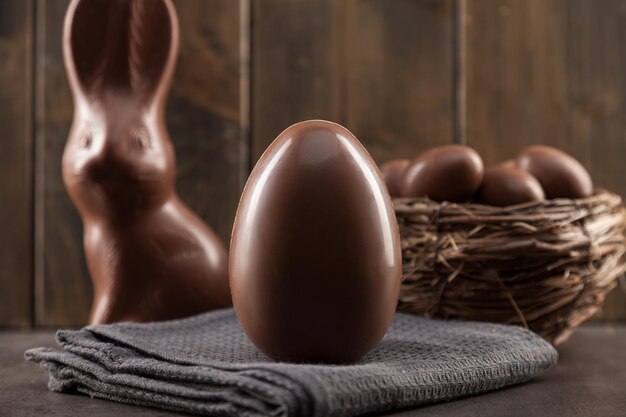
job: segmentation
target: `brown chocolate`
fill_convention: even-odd
[[[560,150],[552,147],[540,145],[527,147],[518,157],[517,162],[518,167],[528,172],[538,179],[544,190],[547,198],[582,198],[591,196],[593,193],[593,184],[590,175],[582,165],[575,159],[571,156]]]
[[[396,160],[391,160],[381,165],[380,170],[388,190],[391,197],[398,197],[402,196],[402,184],[404,173],[410,162],[408,159],[394,159]]]
[[[542,201],[546,198],[544,192],[537,179],[527,172],[515,167],[499,165],[490,168],[485,171],[483,180],[477,196],[477,201],[483,204],[502,207],[525,203],[533,201]]]
[[[479,154],[471,148],[460,145],[447,145],[430,149],[421,154],[411,162],[405,172],[403,180],[403,197],[428,197],[435,201],[463,202],[471,199],[480,186],[484,172],[483,162]]]
[[[83,220],[85,252],[94,287],[94,299],[89,323],[124,321],[148,321],[178,318],[231,304],[228,283],[226,250],[215,234],[179,200],[174,189],[175,167],[174,154],[164,122],[165,101],[174,69],[178,45],[178,23],[171,0],[73,0],[66,15],[64,37],[64,56],[75,105],[74,119],[63,158],[63,176],[67,189]]]
[[[230,260],[231,287],[234,305],[242,327],[254,344],[273,358],[286,361],[336,363],[355,361],[368,351],[382,338],[392,319],[396,307],[401,276],[401,258],[399,232],[391,201],[380,173],[368,153],[353,135],[342,126],[327,121],[315,120],[295,124],[280,134],[264,153],[254,168],[243,192],[237,213],[231,241]]]

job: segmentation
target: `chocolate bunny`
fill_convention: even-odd
[[[153,321],[177,318],[231,305],[228,277],[226,250],[213,232],[181,202],[174,189],[175,159],[164,121],[164,108],[178,50],[178,22],[171,0],[75,0],[69,5],[64,28],[64,58],[75,104],[74,120],[63,156],[63,176],[66,187],[83,220],[85,253],[94,288],[94,300],[89,321],[95,323],[122,321]]]

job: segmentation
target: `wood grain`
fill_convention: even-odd
[[[246,89],[247,73],[242,70],[241,60],[247,65],[245,31],[241,31],[240,22],[248,25],[246,14],[247,0],[175,0],[175,4],[181,26],[181,38],[179,58],[167,109],[168,128],[177,154],[177,188],[181,198],[217,232],[225,244],[229,243],[233,220],[242,187],[242,178],[247,177],[248,163],[247,156],[248,148],[246,111],[248,98]]]
[[[212,227],[227,244],[241,187],[241,179],[247,169],[247,162],[243,163],[241,154],[246,152],[242,130],[247,128],[240,113],[247,95],[241,92],[240,50],[247,40],[240,38],[245,31],[240,31],[241,5],[247,3],[227,0],[179,0],[174,2],[181,22],[180,50],[177,70],[173,81],[167,109],[167,123],[177,156],[177,188],[182,199]],[[37,235],[36,282],[37,324],[51,326],[84,325],[91,303],[91,284],[85,264],[82,246],[82,224],[64,188],[61,176],[61,159],[72,116],[72,102],[62,61],[61,32],[67,1],[52,2],[39,0],[37,26],[41,35],[38,39],[37,86]]]
[[[411,158],[430,147],[452,142],[454,138],[453,41],[454,6],[452,1],[412,0],[385,1],[377,0],[351,0],[346,2],[344,33],[345,43],[341,68],[345,85],[342,95],[341,108],[346,126],[362,141],[377,162],[395,158]]]
[[[587,156],[583,161],[590,169],[596,184],[616,192],[626,199],[626,59],[624,53],[626,42],[626,2],[618,0],[595,2],[591,0],[566,1],[561,10],[567,31],[566,57],[566,75],[569,105],[568,136],[570,149],[578,149]],[[606,300],[603,318],[610,320],[626,320],[626,280],[621,280],[622,286],[611,293]]]
[[[625,171],[623,160],[626,150],[626,81],[626,62],[623,58],[623,46],[626,41],[626,4],[620,1],[562,0],[467,0],[467,14],[464,18],[465,23],[467,99],[467,142],[479,151],[488,165],[513,157],[527,145],[537,143],[552,145],[571,153],[590,170],[596,184],[626,196]],[[616,290],[605,304],[605,317],[626,319],[626,295]]]
[[[63,21],[69,0],[51,2],[42,0],[36,2],[36,24],[37,28],[35,74],[36,79],[35,92],[36,101],[35,112],[36,121],[35,206],[35,317],[36,325],[55,326],[79,325],[85,322],[91,303],[91,284],[89,280],[82,248],[82,228],[81,221],[65,190],[61,175],[61,160],[72,117],[72,100],[63,64],[61,44]]]
[[[293,123],[311,118],[325,118],[343,124],[354,132],[379,162],[396,157],[409,157],[430,146],[452,141],[453,123],[452,112],[452,1],[410,0],[393,1],[369,0],[335,2],[330,0],[314,1],[269,0],[254,3],[253,46],[253,153],[255,161],[278,133]]]
[[[0,260],[0,326],[30,326],[32,319],[32,98],[32,79],[31,64],[33,39],[32,12],[32,1],[14,0],[0,1],[0,66],[2,73],[0,80],[0,126],[2,126],[2,138],[0,138],[0,216],[2,227],[0,234]]]
[[[584,160],[585,152],[581,149],[569,149],[567,137],[567,120],[568,104],[566,80],[563,76],[566,70],[565,53],[565,34],[559,2],[548,0],[511,1],[505,0],[468,1],[465,22],[467,101],[467,143],[479,151],[488,165],[513,157],[526,145],[534,143],[548,144],[572,151],[575,156]]]
[[[251,107],[252,163],[256,161],[265,149],[281,131],[296,122],[309,119],[325,119],[340,122],[341,43],[341,18],[339,13],[340,3],[333,0],[264,0],[252,2],[252,103]]]

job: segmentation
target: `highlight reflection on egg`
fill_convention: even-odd
[[[244,330],[254,344],[274,359],[299,362],[341,363],[355,361],[368,351],[382,338],[393,318],[398,297],[401,275],[400,239],[392,204],[381,175],[371,157],[350,131],[339,125],[327,121],[315,120],[295,124],[280,134],[264,153],[253,170],[242,195],[234,224],[230,253],[230,275],[234,306]]]

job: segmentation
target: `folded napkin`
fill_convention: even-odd
[[[49,371],[49,388],[54,391],[75,392],[121,402],[198,414],[222,416],[348,416],[406,408],[488,391],[529,380],[551,368],[557,361],[557,352],[538,336],[520,327],[474,322],[430,320],[398,312],[384,339],[358,363],[351,365],[290,364],[274,362],[253,346],[242,331],[233,309],[212,312],[181,320],[145,324],[129,323],[90,326],[78,331],[60,330],[55,337],[62,349],[36,348],[25,352],[26,359],[36,362]]]

